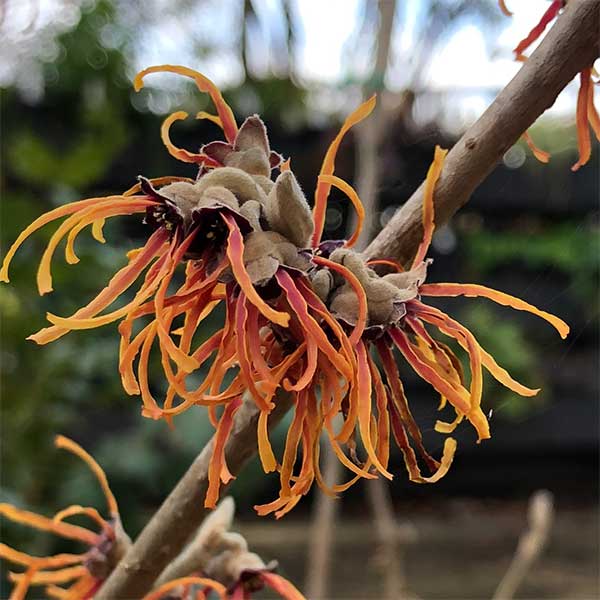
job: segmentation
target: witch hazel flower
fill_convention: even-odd
[[[193,335],[200,324],[226,298],[226,288],[241,292],[239,304],[264,316],[269,321],[285,329],[290,317],[270,305],[257,290],[268,282],[279,267],[303,268],[308,260],[298,250],[307,243],[311,231],[289,225],[289,217],[297,212],[311,214],[293,174],[281,162],[281,157],[270,150],[264,125],[258,117],[250,117],[238,128],[233,114],[216,87],[202,75],[186,68],[167,65],[143,70],[135,80],[136,89],[143,87],[143,78],[152,72],[167,71],[193,77],[200,90],[209,93],[217,109],[217,115],[198,114],[213,121],[223,129],[227,142],[209,142],[199,154],[174,147],[168,135],[173,122],[184,117],[186,113],[175,113],[165,120],[161,133],[168,151],[180,160],[200,165],[197,179],[167,177],[144,179],[122,195],[84,200],[66,205],[41,216],[19,236],[6,255],[0,273],[0,280],[8,282],[8,270],[15,253],[27,237],[48,223],[67,216],[50,240],[41,261],[37,276],[40,295],[52,291],[51,262],[59,243],[66,238],[65,256],[69,264],[78,262],[74,244],[79,233],[90,225],[95,238],[104,244],[102,228],[106,218],[142,213],[151,233],[143,247],[128,254],[128,264],[119,270],[104,289],[87,305],[66,318],[47,313],[51,325],[29,337],[38,344],[46,344],[74,330],[94,328],[118,321],[121,336],[119,368],[125,391],[142,396],[144,415],[154,418],[166,416],[149,389],[148,362],[155,340],[158,344],[166,377],[170,386],[165,408],[170,409],[174,395],[178,394],[189,404],[217,404],[239,394],[242,387],[238,378],[229,389],[237,392],[214,393],[228,369],[218,369],[200,390],[185,390],[183,381],[209,358],[216,343],[231,328],[225,327],[194,352],[191,347]],[[117,309],[109,308],[142,277],[141,283],[132,300]],[[168,292],[177,272],[185,265],[185,280],[175,294]],[[281,166],[282,171],[276,181],[270,179],[272,168]],[[222,343],[220,356],[228,361],[230,348]],[[172,327],[175,320],[184,318],[184,327]]]
[[[591,74],[596,72],[591,65],[581,71],[579,75],[580,82],[576,108],[576,116],[577,138],[579,157],[576,163],[572,165],[571,170],[576,171],[588,162],[591,156],[591,141],[590,128],[600,142],[600,117],[595,106],[594,99],[594,81]],[[552,0],[538,22],[531,30],[526,37],[522,39],[514,49],[515,60],[523,62],[528,59],[524,52],[540,38],[550,23],[555,19],[560,17],[560,13],[568,4],[568,0]],[[545,163],[549,161],[550,154],[536,147],[530,135],[527,131],[523,136],[526,142],[538,160]],[[512,16],[512,12],[508,9],[505,0],[499,0],[499,7],[505,15]]]
[[[195,406],[206,406],[215,432],[205,507],[216,507],[221,487],[233,478],[225,459],[225,447],[244,397],[258,407],[258,451],[264,472],[278,472],[281,492],[273,502],[255,508],[261,514],[285,515],[309,492],[314,482],[334,496],[363,478],[394,477],[388,468],[391,437],[402,451],[410,479],[422,483],[437,481],[448,471],[456,449],[455,439],[448,437],[439,460],[428,454],[403,389],[394,353],[399,352],[413,369],[441,395],[440,408],[450,404],[456,414],[452,422],[438,421],[437,431],[449,435],[464,419],[473,425],[480,441],[490,436],[488,423],[481,406],[483,368],[515,392],[525,395],[538,393],[513,380],[479,345],[471,332],[447,315],[423,302],[426,296],[482,296],[545,318],[565,337],[569,328],[559,319],[509,295],[476,285],[426,283],[428,263],[426,256],[434,229],[434,190],[446,153],[438,148],[426,182],[423,212],[424,237],[409,271],[389,259],[368,262],[352,248],[358,238],[365,215],[361,201],[352,186],[335,175],[335,156],[346,133],[374,110],[375,96],[350,113],[327,151],[317,181],[312,211],[290,168],[290,163],[271,150],[264,123],[254,115],[239,127],[219,91],[205,76],[183,67],[166,65],[143,70],[134,81],[138,90],[149,73],[167,71],[193,78],[200,90],[210,94],[218,114],[197,113],[221,127],[227,140],[207,143],[196,153],[174,146],[168,134],[173,123],[188,116],[180,111],[166,118],[161,134],[170,155],[200,167],[196,179],[174,181],[170,178],[143,179],[118,199],[83,201],[46,214],[28,228],[9,251],[0,274],[6,281],[8,265],[20,243],[32,232],[53,219],[69,215],[51,241],[43,259],[42,291],[48,291],[49,261],[61,237],[67,236],[67,258],[72,258],[74,237],[89,224],[99,240],[103,219],[113,214],[145,213],[145,222],[153,231],[144,247],[129,254],[129,263],[90,304],[66,319],[48,315],[52,325],[31,337],[44,344],[74,329],[85,329],[120,320],[120,375],[126,393],[142,396],[144,416],[169,421]],[[329,193],[333,187],[345,194],[357,213],[357,227],[347,240],[322,240]],[[282,457],[276,458],[268,437],[268,419],[282,393],[293,399],[293,414]],[[320,441],[323,436],[352,477],[328,489],[319,467]],[[163,399],[158,401],[150,391],[149,359],[156,345],[168,388]],[[430,334],[432,327],[456,342],[468,352],[471,374],[468,382],[453,351]],[[225,314],[216,331],[195,345],[195,335],[219,306]],[[143,282],[133,300],[113,312],[103,312],[143,274]],[[176,270],[184,270],[183,282],[173,290]],[[384,264],[397,272],[381,275],[375,270]],[[202,370],[204,375],[200,384],[191,376]]]
[[[60,511],[50,518],[18,508],[10,504],[0,504],[0,515],[14,522],[52,533],[66,539],[85,545],[89,548],[81,554],[60,554],[44,557],[35,557],[0,543],[0,558],[26,569],[22,572],[8,572],[9,579],[15,584],[9,600],[23,600],[31,586],[44,586],[46,597],[61,600],[90,600],[131,545],[131,540],[123,529],[116,500],[109,487],[105,473],[91,455],[73,441],[63,436],[56,436],[55,445],[74,454],[84,461],[98,480],[105,497],[109,513],[108,519],[103,518],[96,508],[72,505]],[[98,527],[98,531],[69,523],[67,519],[80,515],[88,518]]]
[[[425,448],[421,431],[412,415],[398,370],[395,352],[399,353],[415,372],[440,394],[440,411],[450,404],[456,417],[451,421],[437,420],[435,431],[449,435],[465,420],[472,424],[480,442],[490,437],[489,423],[481,406],[484,368],[505,386],[526,397],[538,393],[514,380],[480,345],[469,330],[449,316],[424,302],[427,296],[482,296],[501,304],[536,314],[553,325],[564,339],[570,329],[563,321],[513,296],[478,285],[426,283],[429,261],[426,257],[434,230],[434,189],[441,172],[446,152],[438,148],[425,183],[423,214],[424,236],[409,271],[390,259],[367,261],[351,248],[355,235],[347,241],[321,241],[328,194],[332,185],[344,191],[356,206],[359,202],[355,190],[334,175],[338,136],[327,154],[317,187],[314,210],[315,232],[311,240],[312,266],[308,273],[296,276],[281,271],[275,278],[284,291],[293,316],[289,330],[306,346],[306,354],[298,359],[299,373],[284,388],[294,393],[295,406],[282,461],[278,463],[266,441],[265,412],[259,421],[259,452],[265,471],[279,471],[281,487],[278,500],[256,508],[260,515],[274,512],[278,519],[294,507],[315,481],[331,496],[344,491],[361,478],[393,477],[388,468],[391,437],[401,450],[410,480],[417,483],[435,483],[448,472],[456,450],[456,440],[447,436],[441,458],[434,458]],[[319,439],[324,432],[339,460],[353,475],[349,481],[327,488],[319,469]],[[431,328],[454,341],[468,353],[470,378],[466,379],[459,360],[449,346],[432,336]],[[342,134],[370,112],[371,100],[352,114],[342,129]],[[375,269],[379,266],[391,267],[395,272],[380,276]],[[293,473],[301,450],[300,472]],[[342,414],[342,424],[336,427],[335,417]]]

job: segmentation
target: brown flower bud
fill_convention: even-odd
[[[237,168],[231,167],[224,167],[222,168],[217,168],[203,175],[194,185],[202,194],[208,188],[214,186],[224,187],[233,193],[239,201],[240,205],[249,200],[254,200],[266,205],[267,197],[263,190],[252,178],[249,174]]]
[[[284,236],[298,247],[302,248],[307,246],[314,229],[314,224],[311,212],[305,197],[295,177],[291,171],[285,171],[278,176],[274,187],[269,194],[266,206],[266,218],[271,228]]]
[[[175,182],[160,188],[160,194],[173,202],[180,211],[186,226],[191,222],[191,216],[193,209],[197,207],[202,195],[195,185],[187,182]]]
[[[201,198],[196,207],[199,208],[210,206],[217,204],[227,206],[238,212],[239,210],[239,203],[235,195],[228,189],[222,186],[211,186],[206,188],[202,194]]]
[[[261,231],[262,229],[260,222],[260,219],[262,215],[262,205],[258,202],[253,200],[249,200],[242,205],[239,210],[240,214],[246,218],[254,231]]]
[[[245,238],[244,263],[253,283],[258,284],[264,284],[272,278],[280,264],[287,264],[291,266],[296,266],[295,259],[298,253],[297,248],[281,235],[273,231],[261,232],[252,232]]]
[[[312,287],[315,292],[323,302],[326,302],[334,285],[333,274],[326,268],[315,271],[311,276],[311,283]]]

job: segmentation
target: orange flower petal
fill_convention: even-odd
[[[513,15],[513,14],[508,8],[505,2],[505,0],[498,0],[498,3],[500,8],[504,15],[508,16],[509,17]]]
[[[77,526],[66,523],[57,523],[52,520],[37,514],[24,510],[19,509],[9,504],[0,503],[0,514],[13,521],[22,524],[27,525],[40,530],[47,531],[66,538],[83,542],[91,546],[97,543],[98,539],[98,535],[90,530]]]
[[[22,576],[20,580],[17,584],[13,589],[9,598],[9,600],[24,600],[28,590],[33,580],[37,571],[39,570],[40,566],[34,563],[27,570]]]
[[[390,267],[394,269],[398,272],[404,272],[405,270],[403,266],[397,261],[390,259],[372,259],[366,262],[367,266],[372,266],[381,265]]]
[[[290,483],[294,464],[296,460],[298,447],[302,430],[303,423],[306,413],[306,391],[302,391],[297,396],[293,420],[288,429],[280,474],[281,489],[280,494],[282,497],[291,496]]]
[[[358,406],[358,421],[361,438],[364,448],[368,456],[372,463],[383,476],[391,480],[393,476],[381,463],[373,446],[371,432],[371,411],[372,383],[371,374],[367,357],[367,352],[362,341],[357,344],[358,365],[353,395],[351,391],[350,402],[355,401]]]
[[[51,261],[54,253],[59,243],[70,230],[72,227],[76,226],[84,215],[79,212],[70,216],[63,222],[52,236],[42,256],[37,273],[37,282],[39,294],[43,295],[52,291]],[[144,211],[148,207],[156,204],[154,201],[137,199],[138,198],[123,198],[119,196],[105,198],[97,204],[98,212],[101,209],[106,209],[106,214],[97,216],[107,216],[130,215]]]
[[[459,323],[441,311],[438,311],[441,321],[437,327],[444,333],[457,340],[463,340],[469,357],[471,373],[470,398],[470,409],[466,415],[469,420],[477,431],[479,437],[478,442],[484,439],[490,439],[489,423],[481,409],[481,402],[483,382],[481,352],[479,344],[470,331]],[[414,348],[415,351],[418,355],[418,350]]]
[[[56,571],[39,571],[34,574],[30,582],[31,585],[36,585],[54,583],[65,583],[80,577],[88,572],[87,568],[83,566],[77,566],[63,569]],[[9,579],[14,582],[18,582],[24,577],[23,573],[11,573],[9,575]]]
[[[526,132],[521,136],[534,155],[537,160],[543,163],[548,163],[551,157],[550,153],[542,150],[537,147],[528,131],[524,131]]]
[[[348,116],[344,122],[339,132],[330,145],[325,156],[319,175],[333,175],[335,168],[335,158],[342,140],[345,135],[352,127],[366,118],[374,109],[376,102],[376,98],[374,95],[363,103]],[[311,245],[314,249],[320,243],[324,227],[327,204],[327,200],[330,192],[331,184],[324,181],[318,181],[315,193],[315,202],[313,210],[313,218],[315,223],[315,227],[311,242]]]
[[[250,302],[255,305],[260,312],[270,321],[284,327],[288,326],[290,316],[285,313],[277,311],[270,307],[259,295],[254,287],[245,267],[243,260],[244,246],[243,237],[239,228],[233,217],[227,214],[221,214],[222,217],[229,229],[229,234],[227,248],[227,255],[236,280],[247,297]]]
[[[571,168],[572,171],[576,171],[588,162],[591,155],[591,139],[588,125],[589,93],[589,89],[591,86],[591,71],[588,67],[580,73],[580,84],[577,101],[576,121],[579,155],[579,159]]]
[[[344,245],[350,247],[354,245],[360,235],[363,225],[365,217],[365,209],[357,193],[352,186],[338,177],[331,175],[320,175],[318,178],[318,182],[323,182],[332,185],[345,193],[355,209],[357,214],[357,222],[355,230],[352,234],[346,241]]]
[[[321,327],[317,322],[309,313],[306,301],[295,285],[291,276],[285,270],[280,269],[275,276],[278,283],[285,293],[288,301],[291,307],[306,333],[314,339],[320,349],[344,377],[350,379],[352,375],[352,371],[350,366],[342,356],[331,344],[327,338]]]
[[[498,365],[492,356],[479,345],[481,356],[482,364],[497,380],[506,387],[519,394],[528,397],[535,396],[541,389],[532,389],[527,387],[516,381],[509,375],[507,371]],[[440,311],[430,306],[418,303],[419,317],[437,326],[444,321]],[[467,349],[467,344],[464,338],[459,336],[454,338],[463,348]]]
[[[98,198],[91,198],[70,203],[52,210],[42,215],[35,220],[19,234],[18,238],[10,247],[3,261],[0,271],[0,281],[9,283],[8,270],[13,257],[18,249],[26,239],[36,231],[51,222],[65,216],[73,214],[90,207],[98,205],[98,203],[111,198],[102,197]],[[114,198],[122,199],[121,195],[113,197]]]
[[[273,403],[266,403],[263,395],[257,388],[255,384],[256,379],[253,364],[253,358],[249,353],[247,339],[247,326],[248,312],[246,306],[246,297],[241,290],[236,302],[235,317],[235,333],[236,351],[240,369],[243,375],[246,386],[257,406],[262,411],[269,411],[274,407]]]
[[[426,450],[424,446],[421,432],[411,413],[410,409],[393,355],[391,350],[383,340],[376,341],[376,347],[382,362],[388,385],[391,392],[390,399],[401,420],[403,427],[407,428],[416,447],[429,469],[433,472],[438,468],[439,464]]]
[[[58,568],[71,565],[82,562],[86,559],[87,554],[62,554],[46,557],[34,557],[16,550],[0,542],[0,557],[13,563],[26,566],[30,566],[34,562],[38,563],[44,568]]]
[[[227,589],[223,585],[216,581],[206,578],[192,576],[188,576],[173,580],[161,585],[145,596],[142,600],[160,600],[172,590],[180,586],[195,585],[200,585],[213,591],[216,592],[221,600],[227,600],[228,596]]]
[[[413,268],[423,262],[430,245],[435,227],[434,219],[435,217],[434,190],[441,173],[446,155],[448,151],[436,146],[433,161],[428,171],[424,186],[423,201],[423,238],[418,248],[412,264]]]
[[[442,394],[461,412],[468,413],[470,408],[470,399],[467,392],[461,393],[449,382],[430,366],[418,357],[413,348],[409,343],[407,337],[401,330],[395,328],[390,330],[390,334],[395,344],[407,361],[413,368],[418,375],[433,386],[440,394]]]
[[[264,471],[266,473],[274,472],[277,468],[277,461],[274,455],[268,436],[268,419],[269,413],[265,411],[261,411],[258,422],[258,447],[260,460]]]
[[[419,289],[419,293],[423,296],[450,297],[462,296],[471,297],[484,297],[504,306],[508,306],[518,310],[529,312],[549,322],[559,333],[564,340],[569,332],[569,326],[559,318],[551,314],[539,309],[523,300],[502,292],[481,285],[475,284],[443,283],[434,283],[432,284],[423,284]]]
[[[153,186],[160,186],[174,182],[184,181],[192,184],[196,181],[192,178],[177,176],[163,176],[165,177],[152,178],[148,180]],[[138,192],[141,190],[141,184],[142,183],[138,182],[122,194],[125,196],[129,196]]]
[[[594,86],[591,81],[588,87],[588,99],[587,108],[588,118],[590,126],[594,132],[597,139],[600,141],[600,117],[595,107],[594,100]],[[591,79],[591,72],[590,77]]]
[[[110,513],[113,517],[118,515],[118,506],[115,498],[109,486],[106,475],[100,466],[91,455],[80,446],[72,440],[62,435],[55,436],[55,446],[59,448],[67,450],[77,456],[85,462],[97,479],[105,496],[108,508]]]
[[[194,80],[199,90],[204,93],[208,93],[216,107],[218,115],[221,121],[224,133],[228,142],[233,143],[236,137],[238,129],[233,112],[223,98],[221,93],[214,83],[200,73],[186,67],[173,65],[158,65],[143,70],[138,73],[134,80],[134,90],[139,91],[144,85],[143,79],[147,74],[159,72],[169,72],[188,77]]]
[[[112,533],[112,529],[108,522],[104,519],[103,519],[98,510],[92,507],[84,507],[80,505],[72,505],[55,514],[53,518],[54,522],[61,522],[72,516],[79,515],[85,515],[94,521],[108,533]]]
[[[170,135],[170,128],[175,121],[184,120],[188,117],[188,113],[184,111],[178,111],[168,116],[163,122],[161,126],[161,138],[170,155],[179,160],[186,163],[203,164],[213,167],[221,165],[203,153],[194,153],[182,148],[175,146],[171,140]]]
[[[388,406],[389,399],[388,399],[385,387],[378,369],[370,355],[367,356],[375,393],[377,412],[377,442],[376,453],[381,463],[387,469],[389,460],[390,444],[390,428]]]
[[[545,12],[539,22],[517,46],[517,47],[513,50],[518,61],[524,58],[522,53],[535,41],[539,38],[546,28],[549,23],[553,20],[561,9],[563,0],[554,0]]]
[[[131,286],[141,273],[160,252],[164,251],[164,243],[169,235],[167,231],[159,229],[151,236],[141,252],[131,262],[116,273],[111,279],[106,287],[86,306],[73,313],[71,319],[84,319],[92,317],[115,301],[121,294]],[[69,332],[71,327],[66,328],[54,326],[42,329],[28,338],[39,344],[45,344],[55,340]]]
[[[242,404],[241,396],[230,402],[225,408],[220,420],[214,437],[213,450],[209,465],[208,474],[209,483],[204,504],[205,508],[215,508],[219,497],[219,492],[221,481],[221,473],[225,458],[225,446],[232,428],[235,414]]]

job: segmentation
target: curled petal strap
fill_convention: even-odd
[[[220,486],[222,469],[225,464],[225,446],[232,428],[235,414],[242,404],[241,396],[231,402],[226,406],[215,433],[213,451],[209,466],[209,484],[204,504],[205,508],[215,508],[217,502],[219,498],[219,490]]]
[[[320,176],[327,175],[333,175],[335,168],[335,158],[340,145],[343,138],[350,128],[365,119],[371,113],[375,106],[377,97],[373,96],[362,104],[346,118],[338,134],[331,143],[323,161],[320,173]],[[319,245],[323,231],[328,197],[331,188],[331,184],[321,180],[318,181],[315,193],[315,202],[313,210],[313,215],[315,226],[311,244],[313,248]]]
[[[547,152],[537,147],[528,131],[527,131],[521,136],[534,155],[537,160],[543,163],[548,163],[550,159],[551,155]]]
[[[408,431],[417,449],[430,470],[433,472],[438,468],[439,463],[429,455],[423,443],[422,434],[410,410],[398,369],[391,350],[383,340],[377,340],[376,345],[386,376],[390,392],[389,397],[391,409],[396,411],[400,419],[402,424]]]
[[[590,126],[594,132],[597,139],[600,141],[600,118],[594,104],[594,84],[590,80],[590,84],[588,87],[588,118]],[[589,76],[591,80],[591,71]]]
[[[570,329],[568,325],[559,318],[549,313],[539,309],[523,300],[502,292],[488,288],[484,286],[475,284],[441,283],[435,283],[433,284],[424,284],[419,289],[419,293],[424,296],[430,296],[453,297],[459,296],[476,297],[480,296],[485,297],[499,304],[534,314],[550,323],[559,333],[564,340],[568,334]]]
[[[221,216],[229,228],[229,234],[227,248],[227,254],[236,280],[246,295],[247,299],[256,306],[263,316],[274,323],[287,328],[289,321],[289,315],[285,313],[277,311],[272,308],[260,297],[255,288],[246,269],[243,261],[244,247],[243,237],[239,228],[233,217],[227,214],[221,214]]]
[[[115,498],[109,486],[106,475],[103,470],[93,457],[79,445],[72,440],[59,434],[55,439],[55,446],[69,451],[77,456],[85,462],[97,479],[105,496],[111,516],[118,516],[118,506]]]
[[[392,259],[372,259],[366,262],[368,266],[379,266],[377,265],[385,266],[393,268],[396,272],[404,272],[405,270],[403,266],[399,262]]]
[[[434,197],[434,190],[441,173],[447,151],[436,146],[434,155],[434,159],[428,171],[424,186],[423,203],[423,215],[422,219],[423,225],[423,239],[419,246],[413,262],[413,268],[423,261],[430,246],[435,226],[434,221],[435,214]]]
[[[513,15],[513,14],[508,8],[505,2],[505,0],[498,0],[498,2],[500,9],[503,13],[505,15],[509,17]]]
[[[123,268],[110,280],[108,285],[86,306],[78,310],[69,318],[64,318],[48,315],[49,320],[55,325],[43,329],[28,338],[39,344],[45,344],[55,340],[73,329],[81,329],[97,327],[114,321],[125,315],[144,301],[158,284],[167,265],[159,259],[154,266],[160,265],[160,269],[155,277],[148,279],[130,303],[110,313],[98,317],[94,316],[108,306],[127,289],[128,289],[157,254],[165,252],[163,241],[169,236],[167,231],[159,228],[149,239],[143,250],[127,266]]]
[[[169,72],[188,77],[194,80],[198,88],[201,92],[209,94],[216,108],[223,127],[224,134],[228,142],[233,143],[236,137],[238,129],[232,110],[223,98],[221,93],[214,83],[200,73],[186,67],[174,65],[158,65],[143,70],[138,73],[134,80],[134,87],[137,92],[144,86],[143,78],[148,74],[159,72]]]
[[[168,184],[173,182],[177,182],[181,181],[191,183],[193,184],[195,180],[187,177],[173,176],[163,176],[165,177],[151,178],[147,180],[154,186],[160,186]],[[138,182],[122,194],[125,196],[129,196],[138,192],[141,190],[141,182]]]
[[[94,521],[108,533],[112,532],[112,529],[107,521],[103,519],[97,509],[90,507],[86,507],[79,505],[71,505],[55,514],[53,518],[54,522],[61,522],[70,517],[79,515],[83,515],[87,516]]]
[[[218,166],[218,163],[206,155],[201,153],[194,153],[174,145],[170,138],[169,130],[171,126],[175,121],[184,120],[188,117],[188,113],[181,111],[177,111],[166,118],[161,127],[161,138],[169,153],[172,156],[183,162],[204,164],[210,166]]]
[[[362,341],[357,344],[357,350],[358,360],[356,378],[356,384],[350,399],[358,403],[358,421],[362,442],[369,458],[377,469],[385,477],[391,480],[393,477],[380,461],[373,446],[371,433],[372,395],[372,383],[371,372],[369,368],[367,352]]]
[[[357,193],[352,186],[340,178],[332,175],[320,175],[317,181],[330,184],[337,188],[346,194],[356,211],[357,215],[357,224],[355,230],[345,243],[345,246],[350,247],[354,245],[358,239],[362,229],[365,217],[365,209]]]

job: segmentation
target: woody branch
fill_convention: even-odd
[[[511,82],[505,87],[478,121],[468,129],[448,155],[435,195],[436,224],[443,225],[466,203],[474,190],[489,174],[506,151],[555,100],[560,91],[583,69],[589,67],[600,54],[600,0],[571,0],[561,16]],[[203,505],[208,483],[208,468],[213,445],[211,440],[198,456],[145,528],[96,596],[97,600],[131,599],[140,598],[150,589],[161,572],[182,550],[191,532],[195,531],[206,515]],[[368,257],[386,257],[407,262],[415,251],[421,238],[421,211],[423,192],[422,185],[403,206],[365,251]],[[230,470],[235,476],[257,451],[257,424],[259,412],[252,402],[246,402],[237,414],[233,430],[224,453]],[[291,398],[280,396],[270,420],[269,427],[274,427],[291,406]]]

